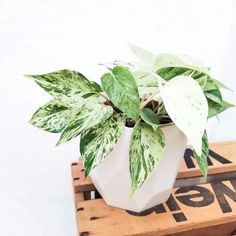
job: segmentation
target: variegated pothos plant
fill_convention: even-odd
[[[133,127],[129,153],[130,173],[132,185],[132,194],[140,187],[159,163],[163,155],[165,147],[165,138],[161,127],[168,125],[176,125],[187,137],[193,148],[195,158],[204,176],[207,177],[207,166],[208,144],[206,129],[207,119],[215,116],[234,105],[223,100],[219,88],[228,88],[220,82],[212,78],[210,74],[210,69],[190,57],[167,54],[155,55],[136,46],[129,45],[139,59],[140,63],[129,63],[117,61],[105,65],[108,70],[101,78],[101,86],[95,82],[89,80],[79,72],[66,69],[41,75],[27,75],[52,96],[52,100],[37,110],[31,118],[30,123],[39,128],[54,133],[62,133],[57,145],[65,142],[80,135],[80,151],[83,159],[86,177],[98,165],[111,154],[122,133],[125,126]]]

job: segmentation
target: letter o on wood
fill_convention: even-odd
[[[182,204],[193,207],[201,207],[209,205],[213,203],[214,201],[214,196],[212,192],[206,188],[199,186],[188,186],[184,187],[180,187],[179,189],[177,189],[175,193],[176,197]],[[198,193],[189,194],[185,194],[190,192],[192,191],[197,191]],[[204,198],[200,201],[198,200],[194,200],[194,198],[198,198],[200,197]],[[177,194],[181,194],[182,195],[177,195]]]

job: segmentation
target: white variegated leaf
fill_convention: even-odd
[[[140,61],[150,68],[153,68],[154,64],[155,66],[156,59],[156,55],[155,55],[148,51],[137,46],[130,44],[129,45],[130,49],[132,50],[134,54],[138,57]]]
[[[174,77],[180,75],[187,75],[187,76],[192,74],[193,73],[192,77],[194,78],[195,74],[200,73],[198,72],[193,72],[193,70],[185,68],[179,67],[164,67],[166,68],[159,69],[157,72],[157,74],[167,81],[168,81]]]
[[[141,187],[144,182],[151,174],[155,167],[157,167],[163,157],[165,144],[165,138],[163,132],[159,129],[155,130],[149,125],[141,122],[137,122],[134,128],[132,135],[130,144],[129,157],[130,172],[132,185],[132,195],[139,188]]]
[[[202,139],[203,133],[206,127],[207,122],[208,110],[208,104],[205,96],[199,84],[192,78],[188,76],[176,76],[171,80],[166,83],[161,89],[161,94],[165,107],[166,111],[172,120],[181,131],[188,137],[189,141],[192,145],[196,152],[200,157],[202,148]]]
[[[62,132],[63,130],[73,119],[76,113],[78,113],[78,109],[67,107],[61,104],[57,101],[56,100],[52,100],[42,107],[37,110],[32,117],[29,122],[38,128],[42,129],[49,132],[56,133]]]
[[[201,72],[205,74],[209,74],[209,68],[204,65],[196,59],[185,55],[181,55],[163,54],[159,54],[156,58],[155,64],[153,69],[157,72],[158,71],[161,69],[166,68],[175,67],[191,69],[191,70]]]
[[[208,100],[208,108],[209,106],[208,118],[210,118],[218,115],[222,112],[230,108],[235,107],[235,105],[223,100],[221,104],[215,102],[209,99]]]
[[[114,105],[131,118],[135,120],[137,120],[139,116],[140,110],[139,106],[140,100],[137,86],[135,81],[131,73],[127,68],[121,66],[117,66],[112,69],[111,73],[107,73],[102,76],[101,80],[103,88],[106,93],[111,100]]]
[[[194,158],[195,158],[202,173],[205,178],[207,178],[207,173],[208,163],[207,159],[209,150],[208,147],[208,140],[206,131],[205,130],[202,138],[202,153],[203,154],[199,155],[194,151],[196,150],[193,150]]]
[[[196,79],[196,80],[199,84],[201,87],[203,91],[204,89],[204,88],[207,82],[208,76],[206,75],[204,75]]]
[[[37,75],[26,75],[31,78],[41,87],[56,99],[66,106],[77,106],[81,107],[84,103],[84,99],[88,99],[91,96],[93,96],[101,92],[101,88],[96,82],[90,81],[83,75],[81,73],[74,71],[64,69],[66,70],[61,70],[53,72],[47,74]]]
[[[123,115],[118,114],[111,117],[105,121],[84,131],[81,136],[80,143],[80,151],[83,158],[85,171],[85,176],[88,176],[91,170],[101,163],[112,151],[114,147],[119,139],[122,133],[125,126],[125,120]]]
[[[140,113],[140,115],[143,121],[151,126],[156,131],[159,126],[160,122],[156,113],[152,110],[148,108],[143,108]]]
[[[207,76],[207,80],[203,89],[204,92],[214,90],[219,90],[219,87],[215,82],[210,76]]]
[[[221,93],[219,89],[217,89],[213,90],[204,92],[205,96],[211,100],[219,104],[223,104],[221,103],[223,102]]]
[[[150,52],[146,50],[136,46],[129,44],[129,45],[131,49],[135,54],[151,71],[158,72],[158,70],[165,68],[175,67],[184,68],[190,69],[194,71],[198,71],[203,73],[208,74],[210,69],[203,64],[201,62],[194,58],[186,55],[174,55],[165,53],[157,55],[153,54]]]
[[[215,79],[213,79],[213,80],[218,87],[223,88],[228,90],[233,91],[232,89],[226,86],[226,85],[219,81]]]
[[[104,66],[108,69],[111,70],[115,67],[117,66],[121,66],[126,68],[130,70],[131,73],[134,78],[137,85],[140,97],[143,97],[144,94],[148,95],[149,94],[155,93],[157,90],[158,85],[156,79],[147,72],[145,72],[146,67],[144,67],[139,63],[130,63],[122,61],[115,60],[114,62],[99,64]]]
[[[57,145],[58,145],[65,142],[70,140],[70,139],[74,138],[79,135],[85,130],[94,126],[101,122],[105,121],[107,119],[112,115],[113,111],[112,107],[103,105],[104,104],[97,103],[89,104],[91,103],[86,103],[82,108],[76,115],[74,119],[70,122],[61,135],[60,139]]]
[[[140,97],[142,97],[145,95],[150,95],[158,92],[158,83],[156,79],[149,72],[141,71],[133,71],[132,74],[136,82],[138,89]]]

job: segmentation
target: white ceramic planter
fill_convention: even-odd
[[[172,125],[162,128],[166,139],[166,143],[164,155],[159,165],[152,173],[142,186],[141,188],[136,191],[134,196],[130,199],[130,191],[131,183],[129,171],[129,159],[128,155],[129,151],[129,144],[132,132],[132,128],[128,128],[126,127],[120,139],[110,156],[92,171],[91,177],[95,186],[107,204],[113,206],[136,212],[140,212],[164,202],[169,198],[177,173],[180,161],[183,156],[187,142],[185,135],[175,126]]]

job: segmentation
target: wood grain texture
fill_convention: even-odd
[[[213,164],[208,167],[208,176],[214,175],[236,171],[236,141],[232,142],[224,142],[220,143],[210,144],[210,150],[222,157],[226,160],[230,161],[232,163],[222,163],[224,160],[219,161],[210,155],[209,158]],[[95,190],[95,189],[91,180],[88,176],[87,180],[84,176],[84,171],[83,167],[82,162],[76,162],[72,164],[72,171],[73,181],[75,192],[86,191],[91,191]],[[182,179],[202,176],[196,162],[190,154],[192,154],[188,151],[188,160],[190,159],[193,163],[194,167],[188,168],[188,167],[186,162],[184,158],[181,162],[178,174],[176,179]]]
[[[221,159],[217,160],[214,155],[212,156],[208,155],[213,165],[208,167],[208,175],[212,175],[222,173],[233,171],[236,171],[236,141],[232,141],[230,142],[226,142],[210,144],[209,148],[219,155],[225,159],[230,160],[232,163],[223,164]],[[192,158],[195,167],[191,168],[187,168],[186,162],[184,160],[181,162],[179,172],[177,178],[187,178],[195,176],[201,176],[201,173],[197,165],[196,161]]]
[[[198,183],[195,181],[193,185],[189,184],[180,186],[174,188],[171,196],[167,202],[138,214],[121,209],[109,206],[100,198],[96,199],[86,200],[85,196],[95,190],[93,185],[90,179],[85,180],[83,174],[83,169],[80,163],[72,163],[72,174],[75,193],[75,197],[77,217],[77,222],[79,226],[80,235],[85,236],[96,235],[100,236],[149,235],[202,236],[217,236],[236,235],[236,180],[235,176],[236,172],[236,142],[226,142],[211,145],[211,150],[219,156],[228,161],[226,163],[210,157],[212,163],[210,175],[217,177],[223,174],[219,173],[227,173],[225,180],[220,180],[216,178],[210,178],[208,183]],[[184,183],[190,178],[198,180],[197,167],[187,168],[186,162],[181,162],[180,171],[179,179]],[[95,193],[95,196],[100,196]]]

